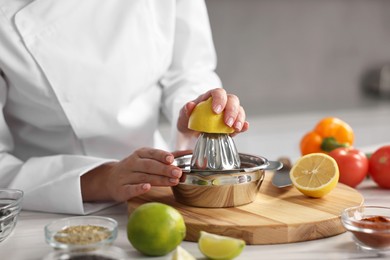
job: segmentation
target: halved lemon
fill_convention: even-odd
[[[240,255],[246,245],[244,240],[230,237],[213,234],[203,231],[200,232],[200,237],[198,241],[198,245],[200,250],[204,255],[210,259],[233,259],[239,255]]]
[[[195,131],[207,133],[223,133],[228,134],[234,132],[234,129],[225,124],[224,119],[224,113],[216,114],[212,109],[212,96],[206,100],[199,103],[193,110],[190,116],[188,124],[188,128]]]
[[[290,171],[290,177],[294,186],[302,193],[307,196],[312,197],[318,198],[324,196],[333,190],[336,186],[338,182],[339,178],[339,171],[337,163],[332,157],[326,154],[322,153],[312,153],[303,156],[296,162]]]

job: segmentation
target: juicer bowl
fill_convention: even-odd
[[[247,204],[254,201],[263,181],[266,170],[277,170],[281,168],[282,164],[276,161],[269,161],[265,158],[247,154],[240,154],[241,167],[239,169],[221,170],[209,170],[191,169],[191,154],[182,156],[175,158],[175,164],[183,169],[183,174],[178,185],[171,187],[176,201],[186,205],[198,207],[215,208],[234,207]]]

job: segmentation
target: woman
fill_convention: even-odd
[[[176,186],[182,170],[172,165],[174,154],[167,151],[190,149],[196,134],[187,128],[188,117],[196,104],[212,95],[214,112],[220,113],[225,109],[225,122],[234,127],[237,133],[248,129],[244,111],[235,95],[226,95],[214,71],[216,59],[205,4],[199,0],[135,0],[131,1],[111,0],[22,1],[2,0],[0,8],[0,100],[3,113],[0,118],[0,187],[18,188],[25,192],[24,209],[75,214],[87,214],[107,206],[110,201],[125,201],[148,191],[153,186]],[[160,110],[173,123],[172,139],[169,147],[165,145],[158,131]]]

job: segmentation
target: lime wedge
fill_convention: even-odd
[[[246,244],[244,240],[230,237],[213,234],[203,231],[200,232],[200,237],[198,241],[198,245],[200,250],[204,255],[210,259],[233,259],[241,254]]]
[[[172,256],[172,260],[196,260],[196,258],[183,248],[181,246],[177,246],[177,247],[174,252]]]

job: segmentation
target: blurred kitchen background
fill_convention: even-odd
[[[261,155],[274,160],[281,156],[287,156],[294,160],[300,156],[299,143],[304,134],[312,129],[319,120],[327,116],[337,116],[352,126],[355,133],[355,147],[371,152],[384,143],[390,144],[390,0],[206,0],[218,59],[217,71],[227,91],[238,95],[246,111],[250,127],[248,132],[238,135],[234,139],[239,152]]]
[[[217,71],[227,90],[239,96],[249,116],[344,109],[373,107],[390,102],[388,98],[378,97],[375,92],[371,93],[363,89],[367,88],[378,88],[381,68],[390,64],[390,0],[328,0],[321,1],[299,0],[206,0],[218,58]],[[390,83],[387,79],[387,87],[382,85],[382,92],[390,92]]]
[[[239,152],[261,155],[274,160],[281,156],[286,156],[294,160],[300,156],[299,143],[303,135],[312,129],[319,120],[327,116],[337,116],[353,127],[355,134],[355,147],[371,152],[384,143],[390,144],[390,1],[384,0],[206,0],[218,59],[217,71],[223,82],[225,90],[237,94],[246,110],[250,128],[248,132],[239,135],[234,138]]]

